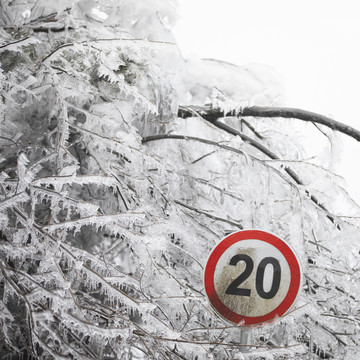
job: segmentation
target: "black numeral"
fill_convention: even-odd
[[[279,289],[281,280],[281,268],[280,264],[278,260],[272,257],[266,257],[260,262],[256,272],[256,276],[255,283],[257,292],[260,297],[266,299],[270,299],[274,297],[277,293]],[[225,293],[230,295],[247,296],[249,297],[251,294],[251,289],[239,288],[239,287],[251,274],[254,268],[254,264],[252,258],[245,254],[237,254],[231,258],[230,265],[235,266],[241,261],[244,261],[246,265],[245,270],[234,280],[230,284],[227,289]],[[267,265],[271,265],[273,268],[273,276],[272,283],[271,287],[269,291],[264,291],[264,278],[265,270]]]
[[[272,257],[265,257],[260,263],[257,270],[256,277],[256,289],[259,296],[265,299],[270,299],[275,296],[279,289],[281,278],[281,269],[280,264],[278,260]],[[264,284],[264,275],[266,266],[270,264],[273,266],[273,278],[271,287],[269,291],[267,292],[264,291],[263,282]]]
[[[243,296],[250,296],[251,291],[250,289],[238,288],[239,285],[247,279],[250,275],[252,271],[254,266],[253,264],[253,260],[248,255],[244,254],[238,254],[234,256],[233,256],[230,261],[230,265],[236,266],[239,261],[245,261],[246,265],[244,272],[239,275],[229,286],[226,291],[226,294],[236,295]]]

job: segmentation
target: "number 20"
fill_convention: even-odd
[[[278,260],[272,257],[265,257],[259,264],[256,273],[255,283],[257,292],[260,297],[266,299],[270,299],[274,297],[277,293],[279,289],[281,278],[281,268],[280,264]],[[230,295],[247,296],[251,296],[251,289],[241,288],[237,287],[240,285],[250,276],[252,272],[254,267],[254,263],[251,257],[245,254],[237,254],[231,258],[229,265],[236,266],[239,261],[244,261],[246,265],[245,270],[234,280],[231,283],[228,287],[225,293]],[[264,291],[264,277],[265,269],[267,265],[273,265],[273,276],[272,283],[271,287],[269,291]]]

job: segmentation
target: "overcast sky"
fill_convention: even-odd
[[[286,105],[318,112],[350,125],[360,130],[360,115],[359,111],[360,93],[360,0],[354,0],[178,0],[181,18],[175,29],[175,36],[184,55],[196,54],[204,58],[214,58],[231,62],[240,65],[251,63],[260,63],[273,67],[282,77],[285,88]],[[339,170],[346,178],[350,188],[360,204],[360,167],[357,154],[360,154],[360,144],[355,141],[348,141],[343,156],[343,167]]]

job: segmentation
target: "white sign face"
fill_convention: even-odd
[[[295,254],[287,243],[273,235],[262,231],[254,230],[247,230],[230,235],[219,244],[210,255],[205,272],[205,289],[211,304],[218,313],[226,319],[236,324],[251,325],[269,321],[284,314],[291,307],[299,292],[302,280],[301,268]]]

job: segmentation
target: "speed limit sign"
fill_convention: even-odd
[[[221,241],[211,253],[206,266],[204,280],[206,293],[213,308],[224,318],[233,323],[246,326],[270,321],[285,314],[291,307],[297,298],[302,282],[302,270],[298,259],[295,253],[287,243],[274,235],[260,230],[244,230],[230,235]]]

